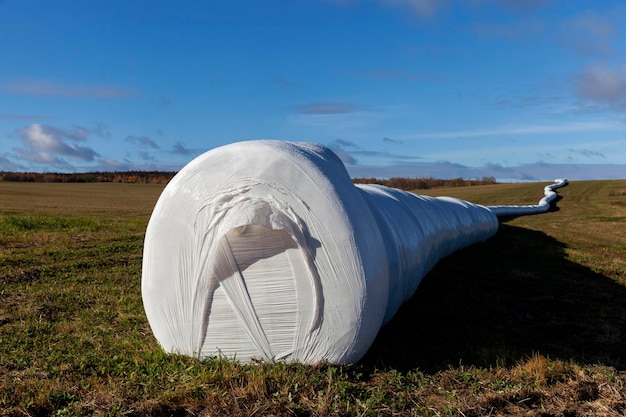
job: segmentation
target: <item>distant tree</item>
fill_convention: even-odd
[[[416,178],[392,177],[387,179],[367,178],[354,178],[352,182],[360,184],[378,184],[409,191],[415,190],[445,187],[458,187],[480,185],[496,184],[497,183],[494,177],[484,177],[481,179],[467,180],[460,177],[452,179],[436,179],[431,177],[425,178]]]
[[[4,172],[0,172],[0,181],[35,182],[63,182],[67,183],[104,182],[124,182],[154,184],[167,184],[177,172],[145,171],[131,171],[129,172],[99,172],[77,173],[38,173]]]

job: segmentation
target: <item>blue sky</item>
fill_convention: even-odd
[[[343,160],[352,176],[371,177],[407,176],[444,178],[493,176],[500,180],[593,179],[626,178],[626,24],[626,3],[616,0],[274,0],[254,1],[0,0],[0,171],[75,172],[105,170],[177,170],[199,154],[227,143],[252,139],[273,139],[315,142],[331,147]]]

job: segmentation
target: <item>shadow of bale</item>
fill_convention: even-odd
[[[559,194],[558,193],[554,200],[551,201],[550,204],[549,212],[556,212],[560,210],[559,206],[557,204],[563,197]]]
[[[541,354],[553,359],[572,360],[587,364],[605,364],[626,371],[626,288],[606,277],[567,259],[563,244],[543,233],[508,225],[501,225],[498,234],[487,242],[464,249],[441,261],[424,279],[413,298],[403,305],[392,321],[383,328],[361,364],[366,368],[407,370],[417,368],[432,373],[462,364],[483,367],[513,364],[534,354]]]

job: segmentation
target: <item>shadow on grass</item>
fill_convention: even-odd
[[[462,250],[443,260],[424,279],[413,298],[403,306],[390,323],[381,330],[374,344],[360,364],[365,368],[408,370],[416,368],[432,373],[462,364],[483,367],[499,365],[511,365],[536,353],[555,359],[568,360],[572,359],[585,364],[604,364],[626,371],[626,289],[608,278],[567,259],[562,244],[543,233],[503,224],[497,235],[485,243]]]

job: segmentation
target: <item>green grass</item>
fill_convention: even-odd
[[[560,191],[559,210],[541,215],[522,217],[503,223],[495,238],[456,253],[439,263],[423,282],[415,295],[380,333],[365,359],[353,366],[265,364],[241,365],[219,358],[203,361],[163,353],[152,335],[143,311],[140,283],[143,237],[149,216],[163,186],[136,184],[58,184],[0,183],[0,416],[83,416],[282,415],[286,416],[363,415],[441,416],[446,415],[551,415],[556,416],[625,415],[626,405],[626,181],[574,182]],[[545,184],[534,183],[431,190],[422,193],[457,196],[481,204],[536,204]]]

